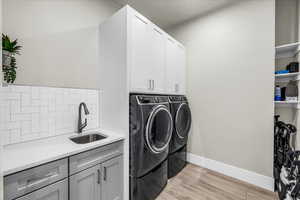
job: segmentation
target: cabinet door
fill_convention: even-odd
[[[168,38],[166,41],[166,89],[168,93],[173,94],[185,94],[185,74],[186,66],[185,50],[182,46],[172,39]]]
[[[147,31],[148,33],[148,27],[149,23],[144,17],[134,13],[129,17],[130,23],[130,50],[129,48],[130,53],[130,57],[131,91],[141,92],[152,91],[151,72],[149,60],[149,49],[148,36]]]
[[[97,165],[97,166],[87,169],[81,172],[70,177],[70,199],[73,200],[100,200],[101,196],[100,195],[100,191],[101,187],[100,186],[101,182],[100,165]]]
[[[166,89],[168,93],[173,94],[177,93],[177,83],[177,71],[178,66],[177,59],[177,45],[175,41],[173,39],[169,38],[166,41]]]
[[[61,181],[43,188],[38,190],[34,192],[24,196],[16,199],[17,200],[68,200],[68,182],[66,178],[65,180]]]
[[[9,200],[15,199],[24,195],[42,188],[48,185],[55,183],[68,177],[68,159],[62,159],[57,161],[52,162],[28,169],[5,177],[4,180],[4,199]]]
[[[165,92],[165,36],[164,32],[157,27],[153,25],[149,27],[148,33],[149,37],[149,41],[150,45],[148,47],[150,51],[149,56],[149,62],[151,69],[152,88],[154,92],[160,93]]]
[[[102,181],[102,192],[101,192],[103,200],[122,200],[123,198],[123,157],[121,156],[113,159],[109,160],[102,164],[102,170],[103,174]]]
[[[174,86],[177,88],[175,88],[178,94],[185,94],[186,92],[186,77],[185,79],[186,73],[186,57],[185,48],[178,44],[176,50],[177,48],[177,78],[176,76],[177,84],[179,85]]]

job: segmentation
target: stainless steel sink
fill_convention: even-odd
[[[92,133],[90,134],[84,135],[76,137],[70,138],[70,140],[77,144],[85,144],[101,140],[106,138],[108,137],[101,134],[96,133]]]

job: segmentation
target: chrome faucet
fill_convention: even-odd
[[[89,111],[86,104],[83,101],[81,104],[80,102],[79,109],[78,126],[78,132],[79,134],[83,132],[82,131],[87,125],[87,119],[86,117],[84,123],[82,123],[82,108],[83,106],[85,115],[88,115],[89,113]]]

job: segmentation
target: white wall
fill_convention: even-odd
[[[2,164],[2,158],[4,157],[2,157],[3,143],[2,145],[3,137],[1,133],[0,135],[0,200],[3,200],[3,181]],[[0,0],[0,33],[2,33],[2,0]],[[0,42],[1,48],[0,53],[1,51],[0,55],[0,59],[2,62],[2,39]],[[2,70],[0,70],[0,79],[2,80]],[[0,90],[2,89],[1,86],[2,86],[2,82],[1,80],[0,83]]]
[[[168,31],[187,47],[187,78],[188,96],[191,106],[193,119],[192,132],[189,141],[189,149],[191,153],[271,177],[272,173],[273,149],[273,87],[275,32],[275,0],[248,0],[217,11],[172,28]]]
[[[98,70],[98,28],[100,23],[119,9],[121,5],[117,4],[110,0],[75,0],[61,1],[45,0],[41,1],[33,0],[3,0],[3,32],[14,38],[19,38],[19,42],[23,47],[21,56],[16,59],[19,66],[16,83],[23,84],[64,87],[97,88]]]

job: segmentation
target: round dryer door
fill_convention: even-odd
[[[145,134],[147,144],[153,153],[160,153],[167,149],[171,139],[172,135],[173,126],[173,122],[171,114],[167,108],[166,106],[160,105],[156,107],[155,107],[151,113],[148,119]]]
[[[189,107],[188,104],[184,103],[182,103],[178,108],[177,113],[176,111],[175,122],[175,128],[177,135],[180,139],[183,139],[187,137],[191,126],[191,112]]]

